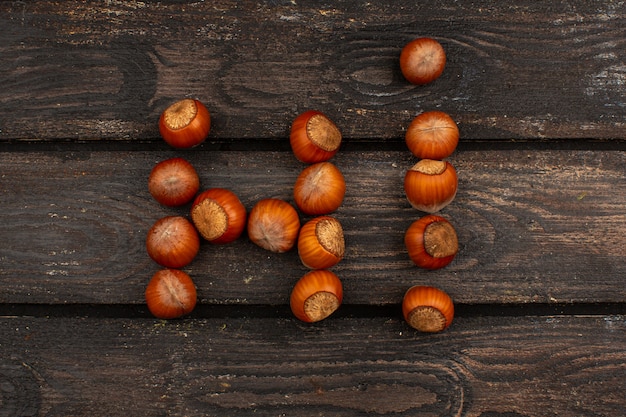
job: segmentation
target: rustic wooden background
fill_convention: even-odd
[[[565,415],[623,416],[626,395],[626,4],[615,1],[502,2],[278,1],[144,2],[0,1],[0,416],[236,416],[435,415],[497,417]],[[153,319],[144,305],[143,290],[157,268],[145,253],[145,234],[156,219],[172,213],[187,215],[188,208],[161,208],[147,193],[147,176],[157,161],[183,155],[198,168],[203,188],[218,186],[233,189],[248,209],[261,198],[278,197],[292,202],[292,186],[303,165],[292,156],[287,139],[292,118],[308,108],[323,111],[337,123],[345,138],[335,162],[347,179],[346,199],[336,215],[345,227],[347,256],[334,270],[344,282],[345,300],[339,312],[324,322],[305,326],[292,317],[287,302],[292,285],[305,272],[295,252],[271,255],[245,238],[221,248],[204,244],[197,259],[186,268],[198,286],[199,305],[189,318],[167,322]],[[401,189],[405,170],[415,162],[402,141],[413,116],[430,109],[446,111],[458,122],[462,139],[451,160],[460,175],[457,199],[441,212],[457,227],[461,248],[456,260],[442,271],[422,271],[412,265],[403,247],[403,231],[421,214],[410,207]],[[185,96],[201,99],[213,114],[210,140],[193,150],[172,150],[158,136],[157,118],[164,107]],[[457,304],[457,317],[449,329],[438,335],[420,335],[402,322],[399,306],[404,291],[413,284],[432,284],[446,290]],[[419,88],[404,82],[397,63],[401,46],[418,35],[437,38],[447,51],[448,62],[441,79]]]

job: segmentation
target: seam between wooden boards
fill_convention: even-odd
[[[455,304],[455,317],[486,317],[575,316],[609,316],[626,315],[626,302],[618,303],[570,303],[480,304]],[[13,317],[17,316],[47,318],[58,317],[129,318],[154,318],[143,304],[118,304],[114,305],[98,304],[64,304],[60,305],[46,304],[17,304],[0,304],[0,317]],[[272,318],[283,319],[293,317],[287,305],[205,305],[199,304],[188,317],[194,319],[219,318],[223,319],[234,318]],[[330,319],[337,318],[401,318],[401,305],[342,305]]]

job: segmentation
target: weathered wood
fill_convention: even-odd
[[[157,139],[156,119],[166,105],[186,95],[201,98],[213,113],[212,137],[217,140],[240,138],[284,138],[296,113],[313,107],[323,111],[336,121],[348,139],[398,140],[415,114],[432,108],[447,111],[458,121],[465,139],[520,138],[624,138],[626,134],[624,63],[621,53],[626,46],[623,30],[626,14],[625,5],[610,0],[553,2],[548,6],[534,1],[469,3],[448,1],[392,2],[335,1],[328,5],[313,1],[271,1],[256,3],[223,0],[207,2],[126,2],[72,1],[0,2],[0,140],[24,139],[39,140]],[[444,76],[431,85],[416,88],[403,81],[398,65],[400,48],[416,36],[433,36],[442,42],[449,56]]]
[[[622,416],[626,403],[626,213],[626,124],[625,5],[611,0],[540,2],[375,1],[211,1],[117,2],[0,1],[0,416],[279,416],[399,415],[408,416]],[[303,165],[294,159],[286,139],[294,116],[313,107],[335,119],[344,136],[342,150],[333,160],[345,175],[348,189],[343,206],[335,213],[345,227],[347,257],[334,269],[344,282],[345,298],[339,311],[323,322],[307,326],[292,317],[287,301],[293,284],[305,271],[295,251],[274,255],[255,246],[245,237],[225,247],[202,244],[201,253],[187,269],[198,286],[199,305],[190,318],[168,321],[153,320],[144,305],[144,287],[157,266],[148,258],[144,244],[147,231],[160,216],[188,213],[188,207],[172,210],[157,205],[147,191],[147,176],[156,162],[172,156],[186,156],[199,170],[203,188],[226,187],[236,192],[249,210],[260,198],[279,197],[293,203],[292,186]],[[405,130],[415,114],[432,108],[449,112],[459,124],[463,142],[451,159],[460,178],[458,198],[442,212],[455,225],[462,246],[456,260],[443,270],[427,272],[412,265],[403,246],[404,230],[421,214],[408,206],[402,187],[404,172],[415,162],[402,143]],[[213,114],[211,138],[202,147],[186,152],[172,150],[158,138],[157,117],[168,104],[187,95],[202,99]],[[433,284],[452,294],[458,314],[448,331],[432,335],[417,334],[401,319],[400,302],[404,291],[413,284]],[[401,46],[418,35],[440,39],[449,56],[444,76],[428,86],[414,87],[404,81],[397,64]]]
[[[626,152],[508,150],[504,151],[458,151],[450,160],[456,166],[460,181],[456,200],[441,212],[454,223],[462,246],[456,260],[442,271],[423,271],[412,265],[404,250],[403,235],[409,224],[423,214],[409,207],[402,187],[404,172],[416,161],[405,151],[339,153],[333,160],[346,177],[347,193],[343,205],[335,214],[344,226],[347,245],[346,258],[334,269],[344,282],[346,304],[396,304],[408,286],[421,282],[439,285],[451,293],[457,302],[469,304],[603,302],[623,302],[626,296],[626,226],[624,210]],[[292,202],[292,186],[303,166],[288,152],[215,152],[196,150],[189,152],[110,152],[104,151],[0,152],[0,197],[2,212],[0,227],[0,303],[72,303],[127,304],[142,303],[145,284],[157,267],[145,253],[144,239],[151,224],[163,215],[187,214],[188,208],[172,209],[161,207],[150,198],[146,185],[149,172],[157,161],[176,155],[184,155],[198,168],[203,188],[220,187],[231,188],[249,210],[261,198],[276,197]],[[202,304],[286,305],[292,285],[305,271],[295,251],[276,255],[256,247],[245,236],[237,242],[219,247],[203,243],[199,257],[187,268],[198,286]]]
[[[1,416],[135,415],[150,416],[221,416],[260,415],[337,416],[341,415],[472,416],[550,416],[555,415],[622,416],[626,386],[626,325],[624,316],[602,317],[549,317],[457,319],[446,332],[434,335],[419,334],[397,319],[334,319],[311,326],[289,319],[188,320],[167,322],[143,320],[0,318],[1,345],[0,376]]]

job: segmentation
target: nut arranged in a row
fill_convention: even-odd
[[[196,286],[190,276],[180,269],[192,262],[200,248],[200,239],[196,226],[183,216],[167,216],[156,221],[147,234],[146,247],[149,256],[158,264],[166,268],[155,272],[145,289],[145,297],[148,309],[156,318],[169,319],[178,318],[194,310],[197,300]],[[211,125],[211,117],[209,111],[200,101],[192,99],[184,99],[173,104],[163,111],[159,119],[159,130],[164,141],[174,148],[182,149],[195,147],[205,141],[209,134]],[[168,207],[182,206],[193,200],[200,188],[200,180],[195,168],[187,161],[182,158],[171,158],[155,165],[148,178],[148,189],[153,198],[159,203]]]
[[[290,144],[295,157],[300,161],[309,165],[302,170],[297,179],[294,188],[294,199],[297,206],[305,215],[316,216],[302,226],[298,239],[298,253],[301,261],[305,267],[313,269],[298,280],[293,287],[290,298],[290,307],[294,316],[302,321],[311,323],[326,319],[338,309],[343,299],[343,285],[338,276],[329,269],[341,261],[345,252],[345,243],[342,225],[337,219],[329,215],[341,206],[346,190],[345,180],[341,172],[330,160],[339,150],[342,138],[340,130],[326,115],[317,111],[308,111],[299,115],[293,122],[290,133]]]
[[[458,144],[460,136],[458,126],[448,114],[440,111],[426,111],[413,118],[405,134],[405,141],[409,150],[419,161],[406,171],[404,182],[404,190],[408,201],[413,208],[428,214],[414,221],[405,232],[404,241],[409,256],[415,265],[428,270],[440,269],[451,263],[458,251],[458,238],[452,223],[442,216],[435,214],[451,203],[456,196],[458,185],[457,172],[451,163],[445,160],[453,153]],[[417,285],[409,289],[405,294],[402,305],[404,318],[411,327],[424,332],[438,332],[444,330],[451,324],[455,312],[451,297],[440,289],[430,286]],[[405,45],[400,56],[400,68],[405,78],[411,83],[421,85],[432,82],[442,74],[446,63],[446,54],[441,44],[432,38],[418,38]]]

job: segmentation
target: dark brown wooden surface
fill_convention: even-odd
[[[151,320],[57,319],[3,318],[0,322],[5,357],[0,366],[0,393],[5,415],[94,416],[128,415],[233,416],[261,415],[340,416],[380,415],[385,416],[618,416],[623,413],[626,367],[626,324],[623,317],[496,317],[488,318],[458,319],[446,333],[428,336],[418,335],[397,319],[336,319],[311,327],[289,320],[251,318],[222,320],[213,319],[164,322]]]
[[[408,152],[344,152],[332,160],[343,171],[348,188],[342,207],[334,214],[344,225],[347,246],[345,259],[334,269],[345,283],[347,304],[393,304],[414,283],[434,283],[448,290],[460,302],[470,304],[548,302],[619,302],[625,299],[626,250],[624,200],[626,193],[626,152],[563,151],[506,151],[459,151],[450,160],[457,168],[460,181],[456,200],[441,212],[454,223],[462,246],[451,266],[436,272],[420,270],[410,262],[403,243],[404,232],[411,223],[424,214],[409,207],[402,186],[404,172],[416,161]],[[176,214],[188,215],[188,208],[170,209],[159,206],[147,192],[147,177],[154,163],[177,152],[57,152],[8,152],[0,154],[3,175],[0,184],[5,222],[0,225],[0,233],[11,238],[0,241],[3,268],[0,277],[2,302],[95,303],[142,303],[145,284],[158,267],[147,257],[144,240],[150,226],[162,216]],[[196,281],[203,302],[223,304],[285,304],[293,284],[305,271],[295,251],[277,255],[256,247],[245,237],[222,248],[203,243],[199,256],[186,269]],[[224,187],[234,191],[249,210],[261,198],[278,197],[293,203],[293,184],[303,165],[289,152],[208,152],[196,151],[184,153],[198,169],[203,188]]]
[[[0,1],[0,416],[285,416],[390,415],[511,417],[526,416],[622,416],[626,403],[626,199],[626,5],[612,1],[514,2],[275,1],[41,2]],[[306,326],[291,316],[287,301],[292,284],[305,272],[295,252],[274,255],[253,245],[246,237],[222,247],[203,244],[199,257],[186,268],[198,286],[199,305],[189,318],[167,322],[152,319],[142,300],[146,282],[157,268],[144,251],[145,236],[152,223],[166,214],[187,214],[188,208],[166,209],[153,202],[147,190],[147,176],[157,161],[183,155],[198,168],[203,188],[226,187],[236,192],[248,209],[260,198],[277,197],[292,201],[292,186],[303,165],[292,156],[287,139],[290,123],[299,112],[312,108],[326,112],[345,134],[341,151],[333,160],[346,176],[347,195],[336,215],[344,225],[348,254],[335,270],[344,282],[345,300],[338,313],[323,322]],[[421,214],[409,207],[402,190],[403,172],[415,162],[402,142],[405,129],[416,113],[432,109],[448,111],[459,124],[462,140],[451,160],[460,174],[457,199],[441,212],[455,224],[462,247],[455,261],[443,270],[427,272],[412,266],[403,248],[403,231]],[[173,151],[158,137],[157,120],[162,109],[184,96],[205,101],[213,116],[211,137],[201,148]],[[442,334],[420,335],[402,322],[399,303],[405,290],[413,284],[435,284],[450,293],[457,307],[454,324]],[[431,36],[443,42],[449,61],[441,79],[417,88],[403,81],[397,61],[402,45],[416,36]]]
[[[213,138],[283,138],[296,113],[315,107],[336,120],[347,138],[392,140],[401,136],[408,122],[420,111],[436,108],[449,112],[460,124],[464,137],[476,139],[547,138],[625,138],[623,81],[625,73],[623,52],[626,48],[624,4],[612,1],[589,2],[582,0],[547,4],[532,2],[383,2],[337,1],[326,3],[314,1],[109,2],[0,2],[0,71],[3,75],[0,103],[2,119],[1,139],[152,139],[159,133],[153,121],[164,107],[183,96],[193,96],[205,101],[214,116]],[[407,84],[400,75],[397,57],[402,46],[416,36],[433,36],[443,43],[449,57],[444,75],[434,84],[418,88]]]

